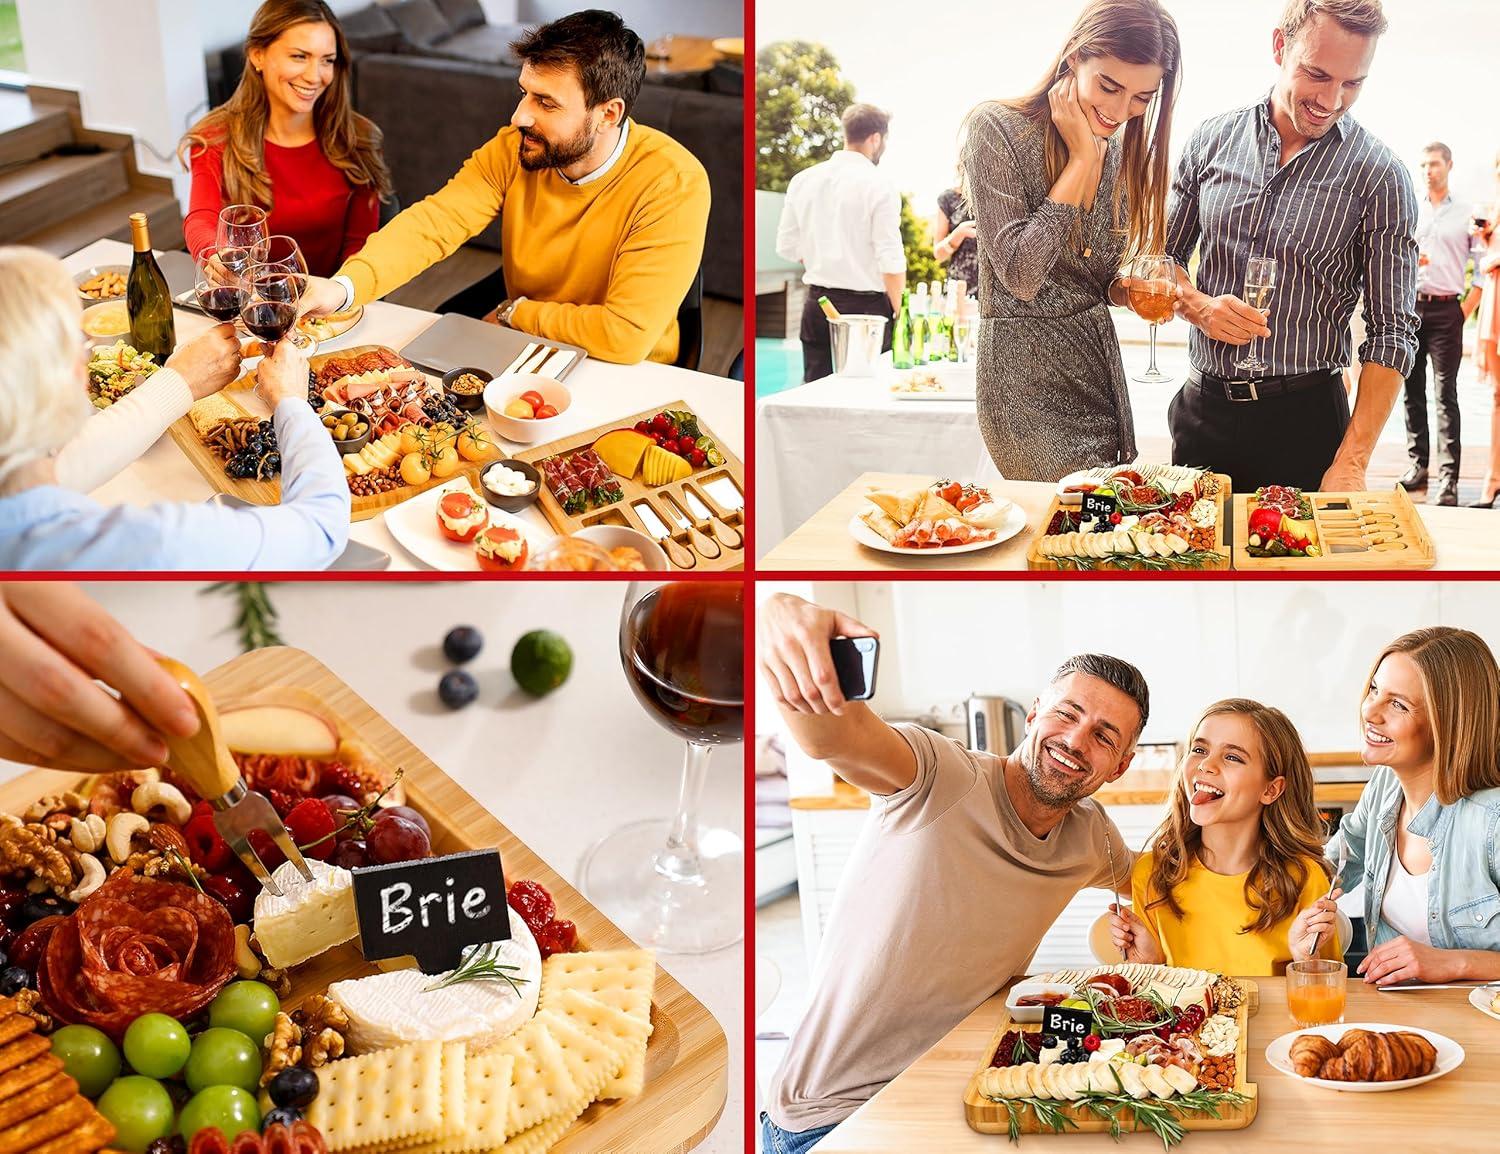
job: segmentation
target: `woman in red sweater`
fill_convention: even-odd
[[[191,202],[184,229],[188,250],[194,254],[215,243],[218,214],[228,204],[251,203],[269,210],[268,233],[295,237],[313,275],[328,276],[361,247],[378,224],[379,201],[390,198],[390,177],[380,152],[381,130],[351,107],[348,46],[334,14],[323,0],[266,0],[256,12],[245,45],[246,67],[231,99],[202,118],[185,136],[178,154],[192,172]]]

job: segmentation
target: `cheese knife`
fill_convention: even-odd
[[[699,520],[706,523],[712,536],[726,548],[735,549],[741,548],[743,543],[743,535],[737,530],[730,527],[711,511],[692,489],[684,487],[684,493],[691,511]]]
[[[639,502],[632,507],[642,526],[664,551],[672,564],[679,568],[688,569],[695,567],[696,561],[692,553],[672,536],[670,528],[666,525],[649,505],[643,502]]]
[[[227,843],[271,895],[283,896],[270,873],[249,842],[248,835],[256,829],[266,833],[307,882],[314,877],[303,856],[265,795],[248,789],[221,734],[218,711],[206,686],[192,669],[172,658],[158,657],[158,662],[188,694],[199,716],[199,730],[193,737],[168,739],[169,764],[213,809],[214,824]]]
[[[717,559],[722,551],[718,543],[706,536],[671,495],[663,495],[660,499],[670,518],[677,523],[679,530],[685,534],[691,547],[701,556],[707,559]]]

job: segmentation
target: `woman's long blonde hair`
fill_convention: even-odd
[[[1083,60],[1107,56],[1133,64],[1161,66],[1164,71],[1159,90],[1144,114],[1127,121],[1122,144],[1121,177],[1116,183],[1111,208],[1113,226],[1126,234],[1124,262],[1142,254],[1163,252],[1166,238],[1165,207],[1170,181],[1169,137],[1181,63],[1180,46],[1176,22],[1156,0],[1091,0],[1077,19],[1063,47],[1041,81],[1027,94],[999,103],[1021,113],[1043,128],[1047,186],[1058,181],[1070,154],[1051,116],[1049,93],[1058,80],[1071,70],[1068,58],[1076,54]],[[1121,228],[1121,198],[1128,193],[1128,222]]]
[[[1241,933],[1265,933],[1298,910],[1309,873],[1309,860],[1320,863],[1326,878],[1333,874],[1323,855],[1324,831],[1314,803],[1312,771],[1300,736],[1290,719],[1279,710],[1249,699],[1231,698],[1208,705],[1195,725],[1189,742],[1207,718],[1232,713],[1248,720],[1259,737],[1267,782],[1284,776],[1286,784],[1279,798],[1261,808],[1261,836],[1256,860],[1245,881],[1245,900],[1255,916]],[[1177,918],[1184,915],[1174,890],[1187,880],[1190,869],[1201,860],[1202,830],[1191,821],[1185,780],[1174,790],[1170,813],[1153,836],[1151,848],[1153,856],[1147,891],[1147,908],[1165,904]],[[1185,758],[1179,773],[1187,771]]]
[[[287,29],[302,23],[327,23],[334,31],[337,53],[332,82],[319,98],[313,112],[317,138],[325,156],[355,187],[372,188],[382,201],[391,195],[391,180],[380,150],[382,135],[377,125],[352,109],[350,89],[350,60],[347,42],[335,15],[324,0],[266,0],[255,13],[244,47],[246,63],[238,85],[228,101],[207,113],[185,135],[177,153],[185,167],[198,150],[218,144],[223,144],[223,187],[226,203],[249,203],[271,208],[273,192],[264,164],[264,142],[270,108],[263,78],[250,61],[251,50],[269,48]]]
[[[1425,692],[1434,747],[1434,790],[1441,804],[1448,805],[1481,789],[1500,787],[1500,675],[1495,656],[1482,638],[1469,630],[1442,626],[1419,629],[1401,636],[1386,646],[1374,664],[1367,684],[1373,683],[1376,671],[1388,655],[1403,653],[1417,666]]]

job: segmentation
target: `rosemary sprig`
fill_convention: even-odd
[[[167,849],[167,856],[187,878],[190,883],[201,893],[206,893],[191,866],[176,849]]]
[[[1020,1065],[1033,1060],[1038,1056],[1033,1053],[1031,1046],[1027,1043],[1024,1033],[1018,1033],[1012,1048],[1011,1065]]]
[[[1090,1003],[1090,1008],[1098,1025],[1098,1032],[1102,1035],[1127,1034],[1137,1034],[1151,1031],[1162,1026],[1170,1025],[1175,1019],[1174,1012],[1161,997],[1150,991],[1132,996],[1147,1001],[1156,1010],[1156,1017],[1149,1021],[1121,1020],[1104,1007],[1106,1002],[1113,1000],[1113,995],[1105,996],[1085,986],[1084,995]]]
[[[1086,1093],[1073,1103],[1062,1103],[1030,1097],[1001,1100],[1007,1109],[1009,1138],[1019,1143],[1024,1107],[1030,1107],[1041,1125],[1057,1134],[1078,1124],[1066,1111],[1071,1104],[1081,1107],[1108,1124],[1111,1138],[1118,1142],[1127,1131],[1148,1130],[1160,1138],[1167,1150],[1183,1140],[1187,1132],[1181,1118],[1186,1114],[1203,1113],[1218,1119],[1223,1108],[1237,1106],[1248,1100],[1245,1095],[1232,1091],[1196,1090],[1169,1100],[1133,1098],[1125,1094]]]
[[[441,980],[425,988],[424,992],[431,992],[464,982],[492,978],[498,978],[507,982],[518,996],[522,996],[517,982],[531,980],[512,978],[511,973],[519,971],[519,966],[499,961],[498,944],[493,943],[474,948],[460,965]]]
[[[1010,1140],[1019,1143],[1021,1132],[1022,1107],[1029,1107],[1041,1125],[1055,1133],[1061,1133],[1068,1129],[1077,1129],[1077,1123],[1066,1111],[1067,1104],[1033,1097],[1013,1099],[1001,1099],[1008,1112],[1008,1128]]]
[[[284,641],[276,631],[277,613],[268,596],[269,584],[262,582],[219,582],[206,587],[203,593],[226,592],[235,597],[239,610],[235,625],[238,630],[243,651],[248,652],[260,648],[283,645]]]
[[[1224,561],[1224,553],[1212,550],[1190,550],[1167,558],[1134,554],[1115,554],[1102,558],[1057,556],[1050,558],[1061,570],[1082,571],[1095,571],[1105,569],[1137,571],[1167,571],[1181,569],[1198,570]]]

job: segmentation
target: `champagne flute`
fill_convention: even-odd
[[[1268,257],[1251,257],[1248,262],[1245,285],[1245,302],[1268,316],[1276,282],[1278,266],[1276,259]],[[1256,374],[1263,374],[1270,366],[1258,356],[1260,337],[1251,340],[1249,356],[1235,363],[1235,369]]]
[[[742,839],[731,830],[703,828],[697,815],[710,755],[716,746],[739,743],[743,736],[743,584],[691,581],[632,583],[626,590],[619,631],[620,657],[631,688],[652,719],[687,742],[677,813],[673,820],[647,820],[624,825],[594,844],[584,855],[579,870],[582,891],[634,940],[667,952],[705,953],[732,945],[743,936],[744,851]]]
[[[1177,266],[1171,257],[1161,254],[1151,254],[1137,257],[1130,266],[1131,284],[1128,291],[1129,307],[1150,324],[1150,354],[1148,367],[1131,379],[1141,383],[1166,383],[1174,379],[1157,368],[1157,328],[1173,318],[1177,289]]]
[[[226,261],[219,246],[209,246],[200,251],[196,259],[195,295],[199,305],[205,313],[220,322],[232,322],[239,317],[250,296],[249,284],[242,266],[237,269],[238,257],[243,251],[239,249],[227,250],[230,259]]]

